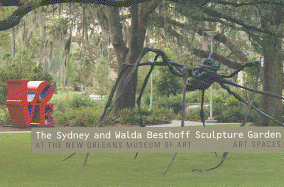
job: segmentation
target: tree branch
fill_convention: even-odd
[[[128,7],[133,4],[142,3],[143,3],[147,1],[152,1],[150,0],[40,0],[39,5],[42,6],[53,4],[66,3],[77,3],[96,4],[100,4],[109,6],[122,7]],[[0,4],[1,4],[4,6],[23,6],[24,4],[19,0],[0,0]],[[35,0],[30,2],[34,3],[38,1]]]
[[[116,53],[118,58],[120,58],[116,60],[122,64],[123,62],[124,64],[124,59],[127,48],[125,43],[123,39],[122,28],[121,28],[119,12],[117,7],[108,7],[106,8],[107,12],[107,16],[109,25],[109,28],[111,32],[112,41],[111,41]]]
[[[173,29],[170,27],[167,28],[167,32],[168,32],[180,40],[183,40],[185,44],[185,46],[195,55],[204,58],[208,58],[210,51],[205,51],[193,48],[191,46],[186,38],[182,38],[184,37],[178,33]],[[229,60],[222,56],[216,53],[214,53],[214,59],[222,63],[228,67],[235,69],[239,69],[238,68],[243,65],[242,64],[237,62],[232,62],[234,61]]]
[[[214,53],[214,59],[218,61],[228,67],[234,69],[238,69],[243,65],[237,62],[232,61],[224,57],[223,56],[216,53]],[[208,58],[208,57],[210,53],[210,51],[205,51],[198,49],[192,49],[192,53],[197,56],[204,58]]]
[[[12,15],[5,19],[0,21],[0,31],[9,29],[19,24],[20,20],[28,13],[34,9],[40,7],[40,6],[44,6],[52,4],[65,3],[79,3],[96,4],[100,4],[109,6],[120,7],[127,7],[133,4],[142,3],[152,0],[41,0],[40,2],[32,1],[29,2],[25,4],[22,4],[21,1],[15,0],[0,0],[0,5],[5,6],[18,6],[18,8]]]
[[[222,18],[228,21],[230,21],[239,25],[243,26],[246,30],[251,31],[255,31],[271,35],[279,37],[284,37],[284,35],[279,33],[275,33],[267,29],[262,29],[258,27],[251,25],[249,25],[238,19],[232,17],[228,15],[224,14],[221,13],[211,9],[211,8],[202,7],[201,10],[205,11],[203,12],[213,17]]]
[[[279,2],[265,1],[256,1],[252,2],[238,3],[231,2],[225,1],[214,1],[214,3],[225,5],[229,5],[235,7],[247,6],[252,5],[267,4],[271,4],[284,6],[284,3],[283,2]]]
[[[7,18],[1,21],[0,22],[0,31],[2,30],[6,30],[11,28],[19,24],[23,16],[24,16],[35,8],[34,4],[32,3],[27,3],[27,4],[20,7],[10,16]]]
[[[139,46],[139,50],[142,50],[145,38],[146,33],[147,23],[150,14],[151,15],[155,9],[160,3],[162,1],[158,0],[154,0],[148,3],[141,4],[139,5],[138,20],[138,43],[140,44]]]
[[[224,34],[219,33],[213,38],[220,42],[224,44],[229,47],[230,50],[234,53],[237,58],[241,60],[241,62],[247,62],[248,59],[247,58],[245,54],[241,51],[239,47],[229,40],[227,38]],[[169,32],[178,39],[182,39],[188,46],[189,44],[188,40],[186,40],[178,33],[173,29],[170,27],[169,29],[168,27],[168,32]],[[184,23],[181,23],[175,20],[169,19],[167,19],[168,22],[172,24],[179,27],[184,28],[186,27]],[[201,36],[202,34],[207,35],[206,33],[202,33],[204,32],[200,29],[201,30],[193,30]],[[161,16],[154,16],[160,21],[165,19]],[[164,23],[161,24],[164,25]]]

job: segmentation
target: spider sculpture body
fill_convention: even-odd
[[[232,73],[228,75],[222,74],[218,74],[218,70],[220,69],[220,63],[214,60],[211,55],[201,63],[198,67],[194,68],[188,66],[183,64],[178,63],[169,58],[162,50],[158,49],[154,49],[146,47],[144,48],[134,64],[123,64],[121,72],[119,74],[115,84],[113,87],[108,99],[104,112],[100,118],[100,122],[97,127],[101,126],[103,121],[108,115],[116,104],[117,100],[120,98],[128,83],[131,78],[139,66],[144,66],[148,65],[151,66],[149,71],[144,80],[141,91],[137,99],[137,103],[139,111],[140,117],[140,126],[145,128],[145,124],[141,112],[140,107],[142,95],[147,84],[149,78],[155,66],[168,66],[169,69],[174,76],[182,77],[184,81],[183,94],[183,100],[182,117],[181,126],[184,127],[185,102],[186,92],[189,91],[202,90],[201,100],[201,104],[200,117],[204,127],[205,127],[204,112],[203,108],[204,100],[204,94],[205,90],[209,88],[213,83],[217,83],[230,94],[234,96],[238,100],[249,106],[248,107],[247,112],[244,121],[241,126],[245,125],[247,116],[251,108],[272,120],[278,123],[282,126],[284,126],[283,124],[257,108],[253,104],[253,100],[255,93],[266,95],[284,100],[284,98],[275,94],[263,91],[256,90],[257,87],[260,69],[260,65],[258,61],[248,62],[243,65]],[[254,89],[248,88],[237,84],[229,80],[228,78],[232,78],[234,76],[246,67],[253,67],[257,68],[258,72]],[[253,92],[252,100],[249,102],[244,99],[239,95],[230,89],[229,85],[237,87]],[[122,75],[130,68],[132,68],[125,81],[119,93],[116,93],[116,98],[112,101],[118,84],[121,79]],[[154,52],[156,55],[153,62],[140,62],[144,55],[149,52]],[[213,170],[221,165],[227,156],[228,152],[224,152],[221,162],[216,166],[212,168],[204,170],[192,170],[195,171],[201,172],[204,171]],[[163,175],[166,173],[175,157],[177,153],[175,153],[170,163],[165,171]],[[162,61],[157,61],[158,57],[162,57]],[[85,166],[87,159],[89,154],[87,154],[84,165]],[[65,160],[76,154],[74,153],[67,158],[63,160]],[[136,152],[135,159],[138,154]]]

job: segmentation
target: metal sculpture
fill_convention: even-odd
[[[256,67],[259,73],[260,65],[258,61],[247,62],[246,63],[229,75],[221,74],[217,73],[220,67],[220,63],[214,60],[211,55],[206,59],[196,68],[192,68],[186,65],[178,63],[169,58],[162,50],[145,47],[134,64],[129,64],[127,63],[123,64],[122,69],[118,76],[116,83],[113,87],[109,97],[103,114],[101,117],[98,127],[100,127],[105,119],[111,111],[115,105],[117,101],[121,96],[127,85],[134,73],[138,68],[140,66],[150,65],[151,67],[148,73],[145,78],[141,91],[138,97],[137,102],[138,107],[140,116],[140,126],[145,127],[144,121],[141,112],[140,108],[142,95],[144,91],[147,84],[149,78],[155,66],[168,66],[172,74],[179,77],[182,77],[184,81],[183,96],[182,122],[181,126],[184,126],[185,98],[186,91],[202,90],[201,101],[201,108],[200,115],[203,126],[205,126],[204,113],[203,107],[204,101],[204,94],[205,90],[211,86],[215,82],[217,83],[230,94],[240,101],[252,108],[263,115],[283,126],[283,124],[277,120],[273,118],[248,102],[239,95],[230,89],[229,85],[245,89],[252,92],[270,96],[275,98],[284,99],[284,97],[271,93],[265,91],[261,91],[254,89],[248,88],[244,86],[239,85],[227,79],[227,78],[231,78],[246,67]],[[117,93],[116,99],[112,102],[113,97],[116,90],[117,85],[125,71],[130,68],[132,68],[123,85],[119,93]],[[140,62],[144,55],[150,51],[156,53],[155,58],[153,62]],[[157,62],[158,57],[162,57],[162,62]],[[187,80],[189,76],[190,80]]]
[[[18,80],[6,80],[7,84],[7,100],[5,103],[9,111],[11,122],[13,126],[24,127],[36,126],[47,127],[53,126],[53,119],[51,113],[53,110],[53,104],[49,102],[53,95],[53,86],[49,82],[45,81],[40,81]]]
[[[102,123],[114,107],[124,91],[128,83],[139,66],[144,66],[149,65],[151,67],[144,80],[141,91],[137,99],[137,103],[140,117],[140,127],[146,127],[141,112],[140,104],[141,106],[141,99],[149,78],[155,66],[167,66],[172,74],[179,77],[182,77],[184,82],[183,91],[183,101],[181,126],[184,127],[185,109],[185,103],[186,91],[202,90],[200,117],[203,125],[205,128],[204,111],[203,107],[204,103],[204,96],[205,90],[211,86],[215,82],[217,83],[231,95],[244,104],[249,105],[242,125],[243,127],[246,123],[246,119],[251,108],[255,110],[261,114],[283,126],[284,126],[282,123],[263,112],[253,105],[253,102],[255,93],[266,95],[284,100],[284,97],[264,91],[257,90],[260,68],[260,63],[257,61],[248,62],[243,65],[232,73],[228,75],[217,73],[220,68],[220,63],[214,60],[211,53],[198,67],[193,68],[183,64],[178,63],[169,58],[163,50],[145,47],[134,64],[129,64],[127,63],[123,64],[121,72],[119,74],[115,84],[112,89],[103,113],[100,119],[100,122],[97,127],[101,127]],[[246,67],[256,67],[258,72],[254,89],[239,85],[227,79],[233,77]],[[249,103],[239,95],[231,90],[229,86],[238,87],[253,92],[253,95]],[[112,101],[118,84],[126,70],[132,68],[131,72],[128,75],[119,93],[117,93],[116,98]],[[149,52],[154,52],[156,55],[153,62],[140,62],[144,55],[145,55]],[[224,161],[229,152],[224,152],[221,161],[217,166],[203,170],[191,170],[194,172],[199,172],[212,170],[218,168]],[[178,153],[175,153],[169,165],[163,174],[164,176]],[[85,166],[89,154],[87,154],[84,165]],[[74,153],[63,160],[65,160],[76,154]],[[162,57],[162,61],[157,61],[158,57]],[[136,153],[135,158],[137,157],[138,153]]]

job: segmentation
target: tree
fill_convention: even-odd
[[[143,47],[149,15],[153,12],[158,5],[160,0],[155,0],[153,1],[137,5],[130,6],[131,20],[131,34],[129,48],[127,47],[125,42],[123,38],[122,29],[120,21],[119,11],[117,7],[107,7],[107,15],[110,29],[112,37],[112,44],[117,57],[118,69],[121,70],[123,63],[128,63],[133,64],[138,57]],[[134,107],[135,103],[135,99],[137,82],[137,71],[133,76],[131,80],[129,81],[128,85],[124,91],[121,98],[119,100],[114,113],[116,114],[120,109],[130,107]],[[127,72],[126,72],[123,77],[118,86],[117,91],[121,90],[123,83],[126,78]]]
[[[111,69],[109,63],[108,65],[105,57],[101,57],[103,58],[97,63],[94,75],[95,80],[97,85],[94,87],[97,87],[96,92],[99,95],[106,95],[108,90],[110,89],[110,83],[109,76]]]

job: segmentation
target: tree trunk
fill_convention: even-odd
[[[15,57],[16,49],[15,44],[16,46],[15,41],[15,27],[12,28],[11,41],[11,56],[14,57]]]
[[[159,2],[158,0],[154,0],[153,2],[136,5],[132,5],[130,8],[131,16],[131,33],[130,37],[131,39],[129,49],[127,48],[125,43],[123,39],[122,30],[123,25],[121,25],[120,20],[119,11],[117,7],[106,7],[107,11],[107,15],[112,39],[112,43],[114,50],[116,54],[118,65],[118,70],[121,71],[122,65],[124,63],[135,63],[143,47],[146,31],[148,17],[154,10],[158,6]],[[126,108],[131,108],[135,106],[135,101],[137,81],[137,73],[136,71],[128,83],[126,88],[121,96],[117,102],[113,112],[114,115],[117,115],[119,110]],[[124,74],[119,83],[117,88],[116,93],[119,93],[122,88],[125,81],[131,69],[128,69]]]
[[[282,64],[283,59],[281,43],[281,38],[271,37],[266,38],[267,42],[264,42],[268,45],[263,47],[265,48],[264,55],[264,66],[263,70],[264,74],[264,81],[263,90],[279,95],[282,95],[283,83],[283,62]],[[267,96],[263,96],[261,101],[261,105],[262,111],[266,113],[278,121],[282,122],[282,103],[281,99],[278,99]],[[263,116],[261,116],[260,126],[271,126],[280,125],[275,122]]]
[[[264,81],[263,90],[279,95],[282,95],[283,85],[283,58],[282,43],[282,39],[274,36],[269,35],[264,38],[262,45],[264,60],[264,69],[263,67],[264,75]],[[261,105],[262,111],[266,113],[278,121],[282,122],[282,100],[266,96],[262,96]],[[275,26],[279,26],[283,21],[283,8],[279,6],[276,6],[273,13],[268,17],[262,17],[262,29],[266,29],[272,26],[271,25]],[[280,125],[275,122],[261,115],[260,126],[271,126]]]
[[[138,41],[138,10],[137,5],[133,5],[129,8],[132,16],[131,21],[131,38],[129,50],[126,56],[125,61],[127,63],[131,63],[131,64],[135,63],[136,60],[141,50],[138,46],[139,46]],[[117,107],[115,112],[113,113],[117,113],[120,109],[127,108],[133,108],[135,105],[135,101],[137,82],[137,70],[133,75],[129,82],[118,103],[118,107]],[[130,70],[126,71],[121,82],[122,83],[124,83],[124,81],[132,69],[128,69]],[[117,91],[121,90],[123,85],[124,84],[120,84]]]
[[[41,31],[41,39],[42,45],[40,50],[41,52],[40,51],[41,55],[41,61],[43,69],[43,72],[45,72],[46,62],[46,21],[45,16],[46,16],[45,12],[42,11],[41,13],[44,14],[40,16],[42,16]]]
[[[111,35],[111,41],[116,55],[116,59],[118,64],[118,70],[120,71],[122,67],[122,65],[125,61],[126,54],[128,53],[128,49],[123,39],[122,29],[121,26],[120,22],[119,11],[117,7],[106,7],[108,20],[109,24],[109,28]],[[119,100],[117,104],[114,109],[114,115],[117,115],[117,108],[122,105],[123,101]],[[117,91],[121,90],[122,85],[125,80],[125,76],[124,76],[119,83],[117,89]],[[122,99],[126,96],[125,91],[122,98]]]

